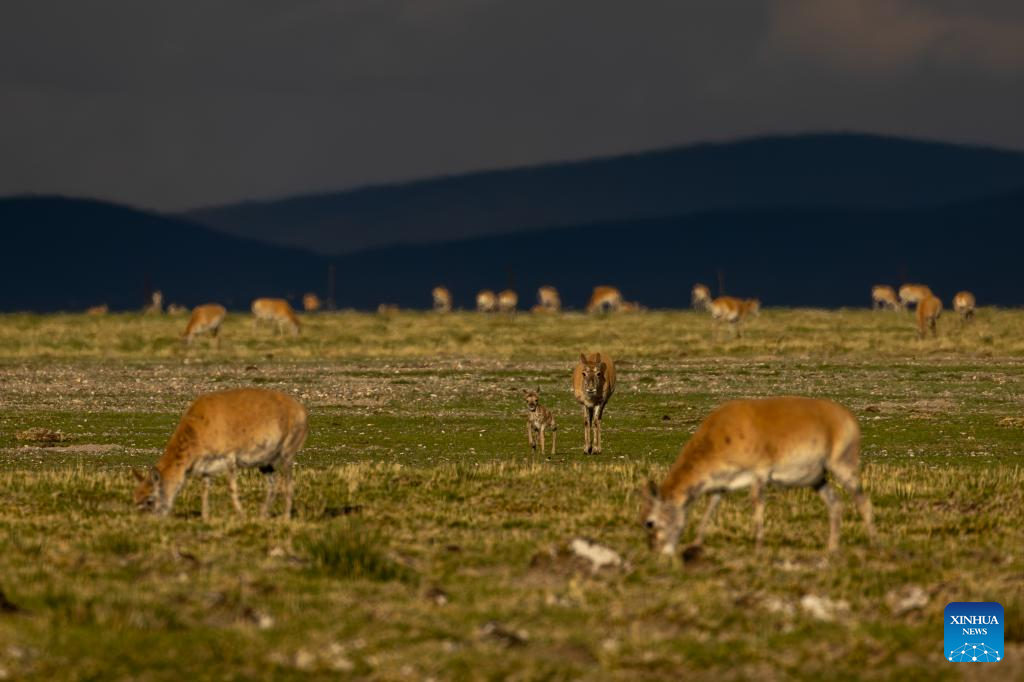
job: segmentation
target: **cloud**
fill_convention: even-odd
[[[913,69],[933,65],[972,69],[1003,76],[1019,76],[1024,70],[1024,14],[1007,3],[928,2],[923,0],[779,0],[765,46],[764,55],[820,59],[845,70],[866,73]]]

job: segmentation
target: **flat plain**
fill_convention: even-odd
[[[1023,679],[1024,664],[1024,311],[980,309],[975,324],[962,328],[951,313],[940,319],[938,339],[918,340],[910,313],[767,309],[737,336],[713,335],[709,318],[694,312],[650,312],[603,317],[400,313],[385,316],[347,312],[306,316],[298,339],[253,327],[249,315],[230,314],[217,344],[203,339],[185,350],[178,341],[185,319],[136,315],[0,315],[0,679],[109,680],[352,678],[397,680],[730,679]],[[882,544],[872,549],[847,499],[840,553],[826,559],[827,518],[818,496],[806,490],[769,491],[765,548],[754,552],[749,499],[744,492],[725,497],[701,555],[675,566],[649,554],[638,520],[637,486],[663,475],[701,419],[723,400],[783,394],[830,397],[850,407],[863,429],[863,478],[874,503]],[[262,386],[292,393],[310,409],[311,434],[297,462],[295,517],[289,522],[232,515],[223,481],[214,486],[212,522],[199,520],[199,484],[188,485],[169,519],[141,516],[130,506],[131,470],[154,464],[184,408],[198,393],[236,386]],[[951,664],[942,657],[942,611],[947,602],[997,600],[1006,608],[1006,659],[998,664]],[[574,359],[583,351],[603,350],[616,358],[620,383],[606,413],[602,454],[582,454],[582,419],[568,386]],[[524,388],[537,389],[559,420],[558,454],[546,457],[527,451]],[[575,538],[588,538],[618,553],[624,563],[598,569],[568,549]],[[245,472],[241,490],[253,515],[262,490],[258,472]]]

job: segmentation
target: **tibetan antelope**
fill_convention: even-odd
[[[379,315],[389,316],[399,312],[399,306],[396,304],[384,303],[378,304],[377,313]]]
[[[497,300],[498,311],[505,313],[513,313],[516,311],[518,303],[518,296],[516,292],[510,289],[502,290],[498,295]]]
[[[318,311],[321,309],[322,305],[321,299],[315,293],[309,292],[304,295],[302,300],[304,313],[313,313]]]
[[[176,303],[172,303],[167,306],[166,312],[170,316],[181,316],[186,314],[190,311],[188,308],[182,305]]]
[[[149,315],[153,314],[158,315],[162,314],[163,310],[163,297],[162,292],[158,290],[152,293],[150,302],[143,308],[144,314]]]
[[[954,296],[953,303],[953,308],[958,314],[962,323],[966,323],[972,321],[974,317],[976,304],[975,296],[970,291],[960,291]]]
[[[916,319],[919,338],[924,338],[929,330],[933,337],[937,337],[937,321],[942,312],[943,305],[940,299],[933,295],[928,295],[917,302]]]
[[[712,300],[708,308],[714,321],[719,324],[729,324],[737,337],[741,334],[740,325],[749,317],[758,315],[760,310],[760,301],[756,299],[741,299],[730,296],[722,296]]]
[[[874,285],[871,290],[872,308],[875,310],[883,309],[896,311],[902,309],[902,305],[893,287],[886,285]]]
[[[545,432],[550,432],[552,441],[550,455],[556,455],[557,426],[554,414],[548,409],[540,405],[539,400],[540,388],[535,391],[523,391],[528,410],[527,419],[527,426],[528,444],[531,450],[535,452],[539,443],[541,456],[545,454]]]
[[[208,333],[219,342],[218,332],[227,312],[223,305],[216,304],[197,305],[193,310],[182,337],[183,344],[190,344],[194,337],[204,333]]]
[[[485,289],[479,292],[476,297],[476,307],[478,312],[487,313],[493,313],[497,308],[497,299],[493,291]]]
[[[109,311],[109,306],[106,304],[103,304],[90,307],[85,311],[85,314],[91,316],[99,316],[106,315]]]
[[[588,356],[581,353],[572,375],[572,386],[575,400],[582,405],[584,425],[584,453],[589,454],[601,452],[601,423],[604,410],[615,389],[616,377],[614,362],[610,356],[598,352]]]
[[[537,297],[539,306],[546,309],[550,312],[557,313],[561,311],[561,299],[558,291],[554,286],[546,285],[538,288]]]
[[[256,468],[267,477],[267,491],[261,514],[268,517],[277,488],[282,488],[285,495],[283,517],[290,518],[293,498],[292,464],[307,435],[307,411],[294,398],[277,391],[250,388],[229,390],[202,395],[191,404],[170,439],[161,458],[148,474],[132,471],[139,483],[134,492],[134,503],[141,510],[165,516],[172,510],[175,499],[189,477],[202,477],[202,519],[209,520],[209,501],[210,477],[221,474],[227,475],[232,504],[239,516],[246,515],[239,500],[236,476],[239,469]],[[277,472],[281,474],[281,481],[275,481]]]
[[[710,500],[696,534],[695,545],[699,546],[722,493],[749,487],[754,507],[753,516],[755,545],[760,550],[764,533],[764,488],[770,484],[788,487],[808,487],[817,491],[828,509],[830,526],[827,548],[831,552],[839,548],[841,505],[828,481],[830,475],[853,497],[871,542],[876,540],[871,502],[862,488],[859,471],[860,431],[856,419],[845,407],[828,400],[792,397],[728,401],[712,412],[685,445],[661,485],[649,480],[647,490],[642,490],[643,506],[641,517],[651,550],[675,557],[680,534],[684,531],[690,507],[700,495],[711,494]]]
[[[252,302],[251,309],[254,316],[253,325],[256,329],[263,320],[275,324],[279,332],[287,327],[293,335],[298,335],[300,330],[300,322],[293,308],[287,300],[280,298],[258,298]]]
[[[616,287],[606,286],[595,286],[586,307],[587,313],[601,313],[616,312],[622,308],[623,298],[621,293]]]
[[[433,311],[441,313],[447,313],[452,311],[452,297],[450,292],[446,287],[438,286],[433,288],[432,292],[433,306]]]
[[[712,300],[710,289],[705,285],[701,283],[696,283],[691,290],[691,305],[695,310],[704,311],[708,311]]]
[[[928,296],[933,295],[931,290],[928,286],[920,284],[904,284],[899,289],[898,293],[900,302],[905,309],[912,304],[916,304]]]

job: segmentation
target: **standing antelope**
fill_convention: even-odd
[[[313,313],[319,311],[322,305],[320,298],[314,293],[310,292],[303,295],[303,308],[306,313]]]
[[[281,392],[262,389],[235,389],[207,394],[197,398],[187,410],[170,439],[161,458],[148,474],[132,471],[139,483],[134,492],[134,502],[139,509],[165,516],[171,511],[176,497],[188,478],[199,476],[203,480],[202,519],[209,520],[209,493],[211,476],[222,474],[227,475],[232,504],[240,517],[246,515],[239,500],[236,476],[239,469],[257,468],[267,476],[267,492],[261,515],[268,516],[278,487],[283,488],[285,495],[283,517],[290,518],[293,498],[292,464],[307,435],[307,412],[299,402]],[[280,482],[274,481],[277,471],[283,476]]]
[[[488,313],[494,312],[497,308],[497,299],[493,291],[486,289],[479,292],[476,297],[477,312]]]
[[[595,286],[586,307],[587,313],[601,313],[616,312],[622,307],[623,299],[621,292],[616,287],[606,286]]]
[[[561,301],[559,293],[555,287],[548,285],[539,287],[537,294],[538,300],[538,305],[550,312],[557,313],[561,311]]]
[[[970,291],[960,291],[954,296],[953,303],[953,307],[960,317],[961,323],[966,323],[972,321],[974,317],[976,304],[975,296]]]
[[[510,289],[502,290],[498,295],[497,300],[498,311],[506,313],[512,313],[516,311],[518,303],[518,296],[516,292]]]
[[[601,423],[604,410],[615,389],[616,375],[613,359],[609,355],[598,352],[588,356],[581,353],[572,375],[572,386],[575,400],[582,405],[584,425],[584,453],[589,454],[601,452]]]
[[[540,388],[535,391],[524,391],[524,396],[528,407],[527,424],[528,446],[535,452],[539,441],[541,455],[545,455],[545,433],[550,430],[552,442],[550,455],[556,455],[557,425],[553,413],[548,409],[540,405],[539,400]]]
[[[143,310],[144,314],[149,315],[153,314],[160,315],[163,311],[163,297],[162,292],[158,290],[152,293],[150,303],[144,306]]]
[[[712,300],[710,289],[705,285],[701,283],[696,283],[691,290],[691,306],[695,309],[701,311],[706,311],[708,310]]]
[[[450,291],[445,287],[441,286],[437,286],[432,289],[433,308],[435,312],[446,313],[451,312],[452,308],[452,297]]]
[[[942,312],[943,305],[940,299],[933,295],[928,295],[917,302],[916,319],[919,338],[923,339],[929,330],[933,337],[937,337],[937,321]]]
[[[190,344],[194,337],[204,333],[208,333],[219,342],[218,333],[221,325],[226,316],[226,309],[220,304],[205,304],[196,306],[193,310],[182,337],[183,344]]]
[[[829,400],[794,397],[728,401],[712,412],[685,445],[661,486],[649,480],[641,516],[651,550],[675,557],[680,534],[686,527],[689,508],[700,495],[708,494],[712,496],[698,529],[695,544],[701,545],[705,531],[723,492],[750,487],[754,509],[754,540],[758,550],[762,546],[764,531],[764,488],[770,484],[788,487],[809,487],[817,492],[829,510],[830,526],[827,548],[830,552],[838,550],[841,518],[841,503],[828,483],[829,474],[853,497],[872,544],[876,539],[871,502],[862,488],[859,472],[860,432],[856,419],[846,408]]]
[[[253,325],[255,329],[261,322],[266,321],[275,324],[279,332],[288,327],[293,335],[298,335],[300,330],[300,322],[293,308],[287,300],[280,298],[258,298],[252,302],[251,309],[254,316]]]
[[[730,296],[721,296],[711,301],[708,308],[714,321],[720,325],[724,323],[730,325],[736,336],[741,336],[740,325],[747,317],[759,315],[760,301],[756,299],[741,299]]]
[[[871,290],[872,306],[874,310],[884,309],[891,310],[902,310],[902,305],[893,287],[886,285],[874,285]]]
[[[928,286],[920,284],[904,284],[899,289],[899,297],[900,301],[904,307],[909,307],[910,304],[916,304],[927,297],[933,295],[931,290]]]

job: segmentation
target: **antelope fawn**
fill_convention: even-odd
[[[572,375],[572,386],[575,400],[582,405],[584,425],[584,453],[589,454],[601,452],[601,423],[604,410],[615,389],[616,377],[614,362],[610,356],[598,352],[588,356],[581,353]]]
[[[729,296],[721,296],[711,301],[709,308],[713,321],[717,323],[719,327],[723,324],[728,324],[736,336],[741,336],[740,326],[748,317],[758,315],[760,310],[760,301],[756,299],[741,299]],[[713,335],[717,334],[717,326]]]
[[[839,548],[841,505],[828,481],[830,475],[853,497],[871,542],[876,540],[871,502],[862,488],[859,471],[860,431],[855,417],[843,406],[828,400],[793,397],[779,397],[764,399],[731,401],[720,406],[709,415],[686,444],[660,486],[650,480],[643,496],[641,517],[651,550],[675,557],[679,538],[685,528],[690,507],[700,495],[712,495],[696,534],[695,546],[701,546],[707,526],[724,492],[750,487],[753,504],[754,540],[758,550],[762,546],[764,533],[764,488],[770,484],[788,487],[809,487],[817,492],[829,511],[830,527],[827,548],[830,553]]]
[[[432,289],[433,310],[436,312],[445,313],[451,312],[452,308],[452,297],[450,292],[446,287],[438,286]]]
[[[267,491],[261,514],[268,517],[278,487],[283,488],[285,496],[283,517],[290,518],[293,499],[292,465],[307,435],[307,411],[296,400],[280,392],[262,389],[235,389],[201,395],[188,409],[170,439],[161,458],[148,474],[132,471],[139,484],[134,492],[134,504],[141,510],[165,516],[172,510],[175,499],[189,477],[202,477],[202,519],[209,520],[210,477],[222,474],[227,476],[232,505],[240,517],[246,515],[239,500],[236,476],[239,469],[258,468],[267,478]],[[282,477],[280,481],[274,480],[278,472]]]
[[[536,451],[539,442],[541,456],[545,454],[545,432],[550,432],[552,441],[550,455],[556,455],[557,427],[554,415],[551,411],[540,404],[539,400],[540,388],[535,391],[523,391],[528,410],[527,417],[527,425],[528,445],[532,451]]]

